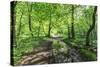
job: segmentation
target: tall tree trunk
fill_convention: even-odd
[[[97,9],[97,5],[96,7],[95,5],[94,10],[92,17],[92,24],[88,31],[87,30],[86,41],[86,46],[90,46],[90,34],[95,27],[95,19],[96,21],[95,17]]]
[[[18,29],[18,35],[17,33],[18,39],[21,31],[21,24],[22,24],[21,20],[23,16],[23,12],[24,14],[23,10],[19,21],[20,23]]]
[[[30,2],[29,6],[30,4],[30,10],[28,7],[29,17],[29,29],[31,33],[31,34],[33,38],[33,35],[31,25],[31,16],[32,8],[32,4]]]
[[[13,47],[16,46],[16,39],[15,28],[16,18],[16,14],[15,9],[17,1],[16,3],[16,1],[12,1],[10,7],[11,5],[11,50],[12,48],[11,53],[11,65],[14,65],[14,59],[13,55],[14,57],[13,52],[14,54],[13,50],[14,51],[13,49],[15,48]]]
[[[68,23],[68,38],[70,39],[71,38],[70,33],[70,28]]]
[[[48,33],[48,37],[50,37],[51,27],[51,9],[50,11],[50,15],[49,26]]]
[[[21,20],[23,16],[23,12],[24,14],[23,10],[19,21],[19,24],[20,22],[18,29],[17,38],[16,36],[17,42],[20,38],[21,28],[22,24]],[[16,42],[16,45],[19,44],[21,43],[19,42],[20,43]]]
[[[41,21],[39,21],[38,33],[38,38],[40,35],[40,31],[41,25]]]
[[[41,23],[41,25],[43,29],[43,31],[45,35],[46,37],[46,35],[43,23]]]
[[[72,4],[72,20],[71,27],[71,31],[72,39],[76,38],[75,37],[75,33],[74,26],[74,6]]]

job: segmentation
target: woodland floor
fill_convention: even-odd
[[[33,50],[29,53],[25,53],[19,62],[19,65],[32,65],[43,64],[47,64],[62,63],[75,62],[79,62],[88,61],[86,57],[85,59],[85,57],[81,55],[80,50],[79,48],[73,48],[71,43],[70,42],[66,42],[66,43],[60,38],[52,38],[45,40],[41,43],[43,45],[35,49],[33,47]],[[43,46],[46,45],[52,45],[53,43],[53,41],[57,40],[55,41],[59,40],[61,44],[61,45],[65,45],[64,49],[68,49],[67,55],[65,52],[58,52],[57,55],[53,55],[52,52],[53,49],[49,47],[51,46]]]

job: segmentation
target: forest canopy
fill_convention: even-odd
[[[51,34],[51,35],[58,34],[62,35],[63,36],[67,34],[68,32],[68,28],[67,28],[69,24],[69,27],[72,27],[70,26],[72,21],[71,15],[72,17],[71,13],[72,13],[71,9],[72,11],[72,7],[71,5],[61,4],[57,4],[41,3],[33,3],[21,2],[17,2],[16,9],[16,35],[18,35],[22,37],[28,37],[32,35],[30,35],[31,33],[35,36],[32,37],[40,36],[44,36],[48,35],[49,22],[50,23],[51,21],[51,32],[50,30]],[[92,16],[94,7],[92,6],[88,6],[82,5],[84,6],[78,5],[74,5],[74,20],[73,18],[74,22],[73,20],[74,24],[75,32],[78,32],[75,34],[79,34],[82,31],[84,31],[81,33],[87,32],[87,31],[89,27],[90,26],[87,26],[92,24],[92,18],[91,18]],[[30,17],[31,27],[29,24],[29,15]],[[30,26],[31,28],[33,30],[30,30]],[[18,34],[20,33],[21,35]],[[79,30],[81,29],[81,31]],[[67,37],[66,35],[65,37]],[[85,19],[87,20],[84,20]],[[79,28],[80,26],[80,29]]]

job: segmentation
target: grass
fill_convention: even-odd
[[[97,56],[95,52],[94,54],[92,51],[85,49],[81,49],[80,52],[82,56],[87,58],[87,60],[92,61],[96,61],[97,60]]]
[[[22,57],[23,57],[23,54],[32,52],[33,49],[39,46],[39,41],[41,40],[37,39],[39,40],[35,40],[32,38],[23,38],[18,41],[17,42],[17,47],[14,47],[14,65],[17,65]]]

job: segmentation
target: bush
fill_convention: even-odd
[[[93,52],[86,49],[81,49],[80,51],[81,55],[87,59],[89,62],[89,60],[92,61],[96,61],[97,60],[97,56],[95,52],[94,54]]]

